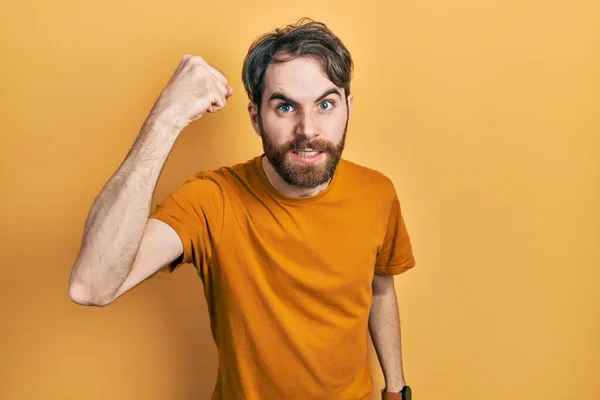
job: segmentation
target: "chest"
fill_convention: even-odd
[[[332,299],[350,297],[365,303],[370,297],[372,280],[376,256],[384,235],[385,221],[368,207],[347,203],[341,203],[323,207],[282,207],[248,206],[231,213],[225,220],[221,239],[219,244],[221,263],[221,280],[229,287],[243,285],[256,287],[262,290],[284,293],[286,297],[303,296]]]

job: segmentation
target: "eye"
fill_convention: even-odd
[[[319,105],[320,110],[326,111],[331,109],[333,106],[333,102],[329,100],[328,100],[321,102]]]
[[[290,106],[292,105],[285,103],[287,104],[283,104],[278,107],[278,110],[284,113],[288,113],[292,111],[293,111],[293,106]]]

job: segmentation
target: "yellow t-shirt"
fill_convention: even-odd
[[[169,267],[170,272],[183,263],[193,263],[204,285],[213,337],[218,349],[219,365],[213,400],[257,400],[370,399],[372,380],[367,358],[368,322],[372,296],[373,274],[400,274],[415,265],[410,241],[393,184],[383,174],[342,159],[329,186],[319,194],[311,197],[293,198],[282,195],[270,184],[261,166],[261,155],[243,163],[197,174],[160,204],[151,216],[170,225],[181,238],[184,250],[182,256]]]

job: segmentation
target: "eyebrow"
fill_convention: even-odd
[[[276,100],[282,100],[292,105],[297,106],[299,103],[280,92],[274,92],[269,98],[269,102]],[[332,94],[335,94],[341,98],[341,94],[337,88],[331,88],[325,92],[320,96],[319,96],[315,102],[319,102],[326,97]]]

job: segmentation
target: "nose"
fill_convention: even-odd
[[[296,126],[296,135],[303,136],[310,140],[312,138],[319,135],[319,128],[318,121],[314,114],[310,110],[299,114],[298,119]]]

